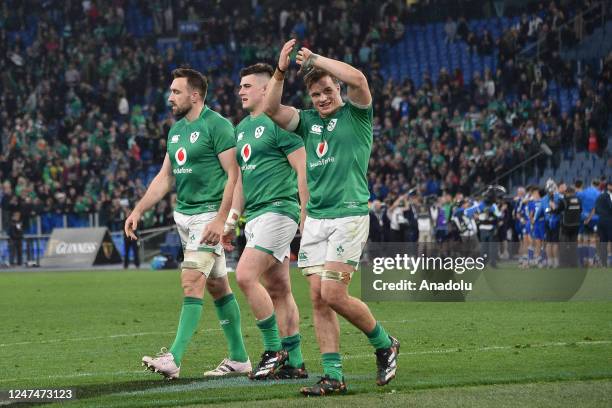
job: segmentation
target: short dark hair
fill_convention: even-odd
[[[326,76],[329,76],[335,84],[339,84],[340,82],[339,80],[327,72],[323,70],[315,68],[306,74],[304,78],[304,81],[307,89],[309,89],[313,84]]]
[[[172,71],[172,75],[173,79],[182,78],[186,78],[188,86],[198,91],[201,95],[203,100],[206,98],[208,83],[206,76],[195,70],[188,68],[177,68]]]
[[[248,75],[257,74],[265,74],[272,78],[274,72],[274,68],[270,64],[264,63],[257,63],[246,67],[241,70],[239,74],[241,78]]]
[[[579,179],[577,180],[575,180],[575,187],[578,188],[582,188],[583,184],[583,181]]]

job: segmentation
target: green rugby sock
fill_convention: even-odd
[[[322,353],[322,362],[324,375],[330,376],[328,377],[342,382],[343,376],[341,357],[339,353]]]
[[[191,297],[184,297],[178,328],[175,339],[170,349],[170,352],[174,357],[175,362],[177,366],[180,366],[182,358],[189,342],[197,327],[201,316],[203,304],[202,299]]]
[[[300,368],[304,362],[301,350],[301,335],[298,333],[294,334],[294,335],[281,338],[282,348],[288,352],[288,358],[287,365],[296,368]]]
[[[218,318],[225,335],[229,351],[229,358],[234,361],[245,362],[249,359],[245,347],[241,330],[241,317],[238,304],[233,293],[231,293],[223,297],[214,301]]]
[[[280,351],[282,348],[278,327],[276,320],[274,312],[270,317],[256,322],[257,327],[260,329],[263,338],[264,348],[267,351]]]
[[[371,345],[376,349],[382,349],[390,347],[392,343],[389,336],[381,325],[377,322],[375,327],[373,331],[366,334],[368,338]]]

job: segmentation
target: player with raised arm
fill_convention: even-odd
[[[239,307],[228,284],[224,253],[220,240],[229,210],[239,170],[235,157],[236,153],[233,126],[229,121],[207,107],[204,103],[207,90],[207,80],[200,72],[180,67],[172,72],[173,79],[168,100],[176,117],[180,118],[169,131],[166,155],[161,169],[141,199],[125,222],[125,234],[135,240],[135,231],[142,214],[163,198],[171,189],[176,179],[177,201],[174,217],[184,250],[181,277],[184,299],[175,340],[168,351],[165,347],[156,357],[144,356],[142,361],[145,366],[169,379],[179,377],[182,358],[200,319],[205,287],[213,298],[218,316],[228,344],[229,356],[219,365],[225,367],[225,374],[248,374],[252,368],[242,338]],[[210,372],[204,375],[218,375]]]
[[[324,375],[315,385],[300,389],[305,396],[317,396],[346,392],[339,347],[338,313],[366,334],[375,351],[377,364],[377,385],[386,385],[396,374],[399,341],[388,334],[375,319],[366,304],[348,294],[348,286],[359,261],[369,233],[368,202],[369,194],[366,173],[371,152],[373,115],[372,100],[367,80],[361,72],[348,64],[312,53],[309,49],[301,48],[297,55],[297,62],[301,67],[306,87],[315,109],[301,111],[281,104],[284,78],[296,40],[292,39],[283,45],[275,73],[268,86],[265,99],[265,112],[282,128],[296,133],[304,139],[307,159],[307,178],[310,195],[298,259],[298,263],[309,282],[316,334],[322,356]],[[340,90],[340,81],[347,85],[348,102],[344,104]]]
[[[240,213],[244,211],[246,218],[245,232],[247,243],[236,268],[237,282],[245,295],[254,314],[263,339],[264,351],[259,363],[250,375],[250,379],[288,379],[307,378],[300,345],[299,322],[299,313],[291,291],[289,268],[290,245],[296,233],[300,219],[300,204],[297,199],[298,193],[304,209],[308,198],[305,163],[306,157],[303,141],[300,137],[279,127],[263,111],[263,101],[267,85],[274,71],[270,65],[260,63],[244,68],[240,73],[239,95],[243,108],[250,113],[236,127],[237,158],[241,171],[236,187],[230,215],[226,223],[226,231],[230,234],[224,235],[224,243],[229,241]]]

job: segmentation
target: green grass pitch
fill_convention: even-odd
[[[451,303],[383,302],[370,304],[371,309],[387,330],[402,342],[397,378],[386,387],[375,386],[375,363],[373,351],[364,335],[345,321],[341,323],[342,351],[349,395],[305,400],[298,392],[300,385],[314,382],[321,369],[305,279],[295,269],[292,273],[294,292],[302,317],[303,352],[312,379],[298,382],[251,382],[245,378],[203,380],[202,373],[216,365],[226,354],[225,344],[210,297],[206,298],[201,323],[184,358],[180,380],[169,382],[139,366],[142,355],[154,353],[172,342],[182,300],[178,271],[101,271],[0,273],[0,390],[19,388],[76,388],[78,400],[61,405],[110,407],[201,406],[211,404],[226,404],[230,406],[371,406],[466,407],[571,406],[608,407],[612,398],[612,302],[481,302]],[[262,345],[253,317],[231,274],[230,278],[241,306],[243,331],[251,361],[257,361]],[[352,292],[359,294],[359,277],[351,285]]]

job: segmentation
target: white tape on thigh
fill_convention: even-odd
[[[206,278],[208,277],[212,269],[215,262],[215,257],[212,252],[202,251],[185,251],[184,256],[184,260],[181,265],[182,270],[188,269],[193,270],[197,270],[204,274]]]
[[[331,280],[344,283],[348,285],[352,278],[354,271],[348,271],[342,272],[330,270],[323,270],[321,276],[322,280]]]
[[[303,268],[302,273],[304,276],[308,276],[316,274],[317,275],[322,276],[325,270],[323,266],[321,265],[317,265],[319,266],[315,266]]]

